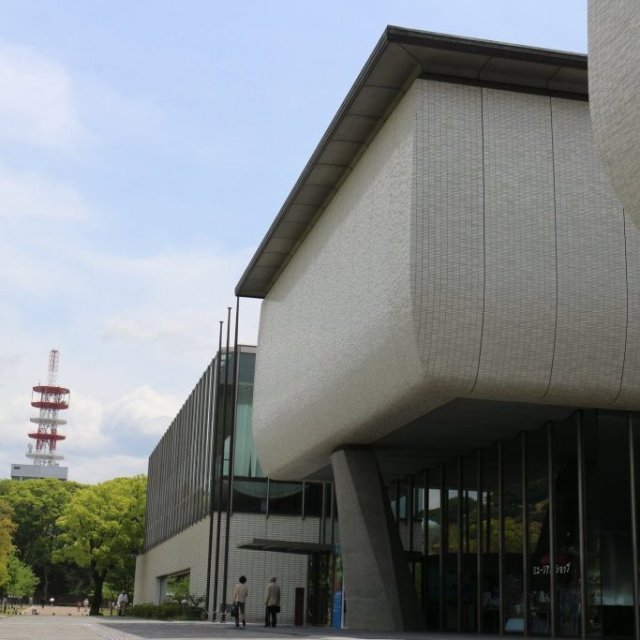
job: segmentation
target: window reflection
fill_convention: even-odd
[[[303,483],[291,483],[270,481],[269,486],[269,504],[268,511],[269,515],[291,515],[302,516],[302,499]]]
[[[550,635],[550,582],[549,559],[549,510],[548,477],[547,431],[543,429],[527,435],[527,505],[529,529],[528,546],[529,584],[529,633],[535,635]]]
[[[567,418],[433,467],[409,482],[395,485],[389,495],[399,516],[402,512],[401,500],[411,492],[412,522],[420,524],[421,532],[408,536],[407,549],[422,552],[423,562],[411,564],[416,587],[422,598],[428,628],[453,631],[573,637],[584,635],[591,637],[633,637],[635,621],[633,557],[640,523],[632,519],[631,500],[640,512],[640,478],[632,479],[629,448],[633,446],[636,463],[640,455],[640,419],[631,427],[637,441],[630,443],[629,414],[610,411],[582,411]]]

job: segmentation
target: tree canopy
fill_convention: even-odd
[[[6,586],[7,593],[13,596],[21,598],[33,594],[40,581],[31,568],[21,561],[15,553],[9,558],[8,567],[8,580]]]
[[[55,479],[33,479],[19,482],[12,481],[8,484],[6,496],[13,508],[13,519],[16,525],[16,530],[13,537],[14,543],[19,550],[20,557],[23,562],[34,567],[40,567],[51,562],[51,539],[55,531],[56,521],[64,511],[72,496],[82,485],[72,482],[65,482]]]
[[[54,590],[59,591],[67,587],[68,583],[61,574],[70,573],[57,571],[52,560],[52,556],[56,543],[57,530],[56,521],[65,510],[73,494],[83,486],[74,482],[65,482],[55,479],[32,479],[23,481],[7,480],[0,487],[0,494],[4,494],[12,509],[15,528],[12,538],[19,561],[31,568],[38,577],[46,597],[52,578]]]
[[[89,571],[94,590],[91,606],[91,614],[98,614],[105,580],[124,579],[131,580],[136,555],[142,547],[146,496],[146,477],[141,475],[128,478],[118,478],[80,489],[72,496],[64,512],[57,520],[59,546],[54,555],[55,561],[70,562]],[[130,589],[130,584],[119,587]]]
[[[4,587],[9,580],[9,563],[14,547],[12,543],[11,535],[15,528],[12,518],[12,512],[10,504],[4,497],[0,496],[0,587]]]

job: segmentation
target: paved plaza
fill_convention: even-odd
[[[456,640],[460,638],[477,639],[475,635],[463,636],[456,634],[426,633],[388,633],[341,631],[326,627],[306,627],[284,626],[273,629],[265,627],[258,623],[249,623],[246,628],[236,629],[232,623],[154,621],[112,617],[90,617],[77,612],[75,608],[48,607],[38,615],[30,615],[30,609],[22,615],[0,616],[0,640],[184,640],[196,638],[219,638],[223,640],[241,637],[247,640],[292,640],[296,638],[316,640]],[[492,636],[484,636],[485,640],[491,640]]]

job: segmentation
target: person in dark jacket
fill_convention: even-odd
[[[280,587],[277,583],[276,577],[272,577],[271,580],[266,589],[265,602],[266,609],[265,614],[265,627],[276,627],[277,621],[277,615],[280,611],[280,596],[281,594]]]

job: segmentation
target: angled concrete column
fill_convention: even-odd
[[[425,627],[424,620],[410,574],[406,557],[381,479],[375,456],[372,452],[365,449],[345,449],[332,453],[331,460],[336,490],[340,532],[340,541],[345,580],[346,618],[348,628],[386,631],[420,630]]]

